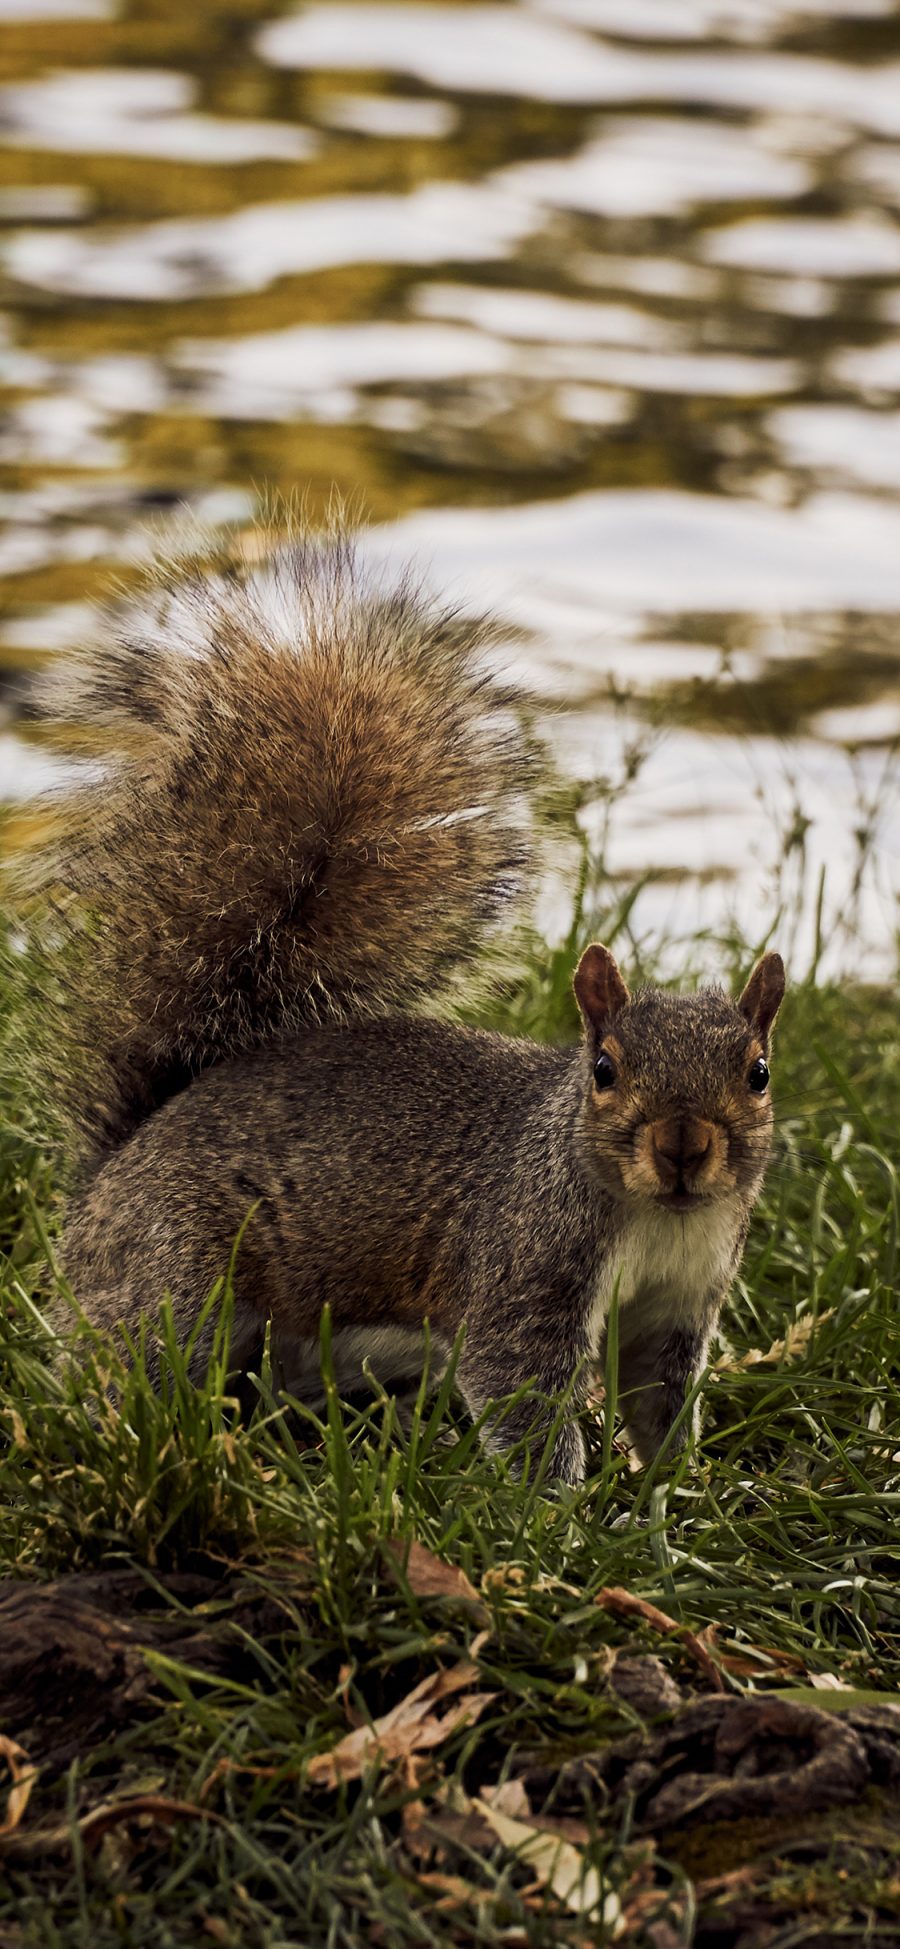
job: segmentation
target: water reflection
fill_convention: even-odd
[[[417,558],[459,600],[490,603],[510,627],[507,652],[553,709],[546,721],[565,766],[588,781],[585,822],[599,823],[624,750],[641,758],[609,850],[613,875],[657,874],[640,899],[639,925],[718,928],[734,910],[753,938],[786,898],[806,953],[814,924],[797,891],[826,869],[835,961],[843,954],[838,917],[865,928],[873,971],[891,960],[898,823],[890,754],[900,716],[900,16],[889,0],[543,0],[533,5],[315,4],[279,15],[262,0],[184,16],[93,0],[0,0],[1,252],[10,293],[2,336],[0,671],[13,672],[76,641],[96,587],[146,553],[146,518],[183,502],[212,522],[250,517],[252,483],[361,492],[375,516],[373,555]],[[28,797],[61,761],[11,725],[12,691],[0,745],[0,798]]]

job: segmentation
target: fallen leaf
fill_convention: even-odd
[[[571,1912],[602,1924],[609,1940],[621,1935],[623,1922],[621,1906],[617,1895],[607,1889],[599,1871],[588,1863],[583,1851],[559,1836],[507,1815],[493,1802],[480,1797],[474,1804],[502,1844],[532,1871],[539,1886],[547,1889]]]
[[[455,1853],[488,1855],[496,1844],[496,1837],[474,1804],[463,1794],[463,1804],[429,1804],[422,1822],[419,1853],[424,1852],[426,1843],[442,1862]],[[439,1789],[435,1797],[440,1803],[442,1795]]]
[[[404,1841],[407,1850],[415,1859],[426,1859],[433,1851],[433,1843],[425,1833],[426,1809],[420,1794],[420,1788],[428,1763],[423,1755],[410,1753],[406,1756],[402,1770],[403,1784],[410,1796],[402,1805],[400,1815]]]
[[[6,1761],[12,1782],[7,1798],[5,1815],[0,1827],[0,1842],[17,1829],[24,1815],[37,1775],[37,1768],[32,1765],[25,1750],[6,1735],[0,1735],[0,1757]]]
[[[511,1777],[496,1787],[485,1786],[480,1797],[496,1810],[513,1818],[531,1820],[531,1807],[523,1780]]]
[[[613,1615],[625,1619],[641,1619],[663,1636],[677,1636],[699,1665],[716,1691],[724,1691],[721,1674],[708,1649],[694,1632],[669,1616],[648,1600],[631,1593],[620,1587],[604,1587],[595,1597],[596,1604]]]
[[[28,1857],[70,1850],[75,1832],[85,1844],[98,1843],[110,1829],[119,1823],[135,1818],[144,1818],[171,1826],[181,1819],[197,1819],[223,1824],[221,1817],[211,1810],[193,1803],[155,1794],[129,1795],[120,1800],[101,1803],[76,1820],[34,1830],[26,1835],[13,1835],[3,1843],[5,1853]]]
[[[592,1839],[592,1832],[585,1821],[574,1816],[549,1814],[542,1811],[537,1815],[532,1814],[530,1802],[522,1781],[510,1781],[497,1788],[486,1786],[481,1789],[481,1801],[489,1801],[493,1808],[515,1819],[520,1818],[539,1831],[553,1837],[563,1839],[580,1848],[588,1847]],[[520,1786],[523,1790],[520,1796],[517,1790]]]
[[[496,1891],[492,1889],[483,1889],[457,1876],[432,1871],[417,1876],[417,1885],[434,1890],[438,1897],[433,1906],[438,1911],[452,1910],[467,1905],[485,1906],[496,1901]]]
[[[799,1656],[776,1647],[741,1644],[730,1650],[721,1646],[718,1637],[720,1627],[713,1623],[706,1626],[696,1635],[698,1643],[707,1647],[714,1654],[718,1667],[733,1676],[761,1678],[767,1675],[767,1666],[777,1672],[806,1673],[807,1668],[803,1659]]]
[[[310,1783],[334,1789],[340,1782],[360,1777],[374,1761],[388,1762],[406,1759],[410,1754],[438,1746],[463,1724],[473,1722],[495,1697],[496,1693],[470,1691],[441,1714],[435,1709],[479,1678],[478,1666],[469,1659],[429,1675],[395,1707],[369,1725],[358,1727],[343,1737],[330,1752],[313,1756],[306,1773]]]
[[[502,1590],[508,1587],[519,1591],[526,1584],[526,1573],[522,1565],[508,1564],[489,1568],[484,1573],[482,1579],[482,1587]]]
[[[233,1761],[228,1755],[221,1755],[199,1789],[198,1798],[201,1808],[218,1784],[220,1780],[233,1774],[241,1774],[265,1780],[280,1778],[286,1781],[297,1779],[299,1775],[299,1769],[294,1768]]]
[[[223,1949],[229,1949],[233,1941],[233,1937],[227,1925],[221,1918],[208,1914],[203,1917],[202,1925],[204,1932],[217,1942],[223,1945]]]
[[[697,1884],[697,1891],[705,1900],[718,1895],[735,1893],[750,1889],[759,1884],[759,1864],[755,1862],[708,1878],[699,1880]]]
[[[384,1546],[393,1572],[406,1583],[416,1598],[448,1598],[464,1604],[478,1613],[478,1622],[486,1622],[489,1614],[477,1591],[464,1571],[443,1561],[415,1538],[408,1541],[399,1537],[387,1539]]]

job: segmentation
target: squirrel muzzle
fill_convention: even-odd
[[[684,1118],[671,1117],[658,1120],[651,1125],[648,1132],[653,1163],[660,1189],[665,1195],[702,1188],[700,1182],[705,1175],[714,1175],[718,1148],[716,1127],[704,1119],[689,1116]]]

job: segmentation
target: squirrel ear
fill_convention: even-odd
[[[613,955],[606,947],[596,943],[587,947],[580,960],[573,981],[575,995],[586,1027],[594,1032],[611,1020],[631,998]]]
[[[781,956],[774,951],[764,955],[756,965],[738,1002],[739,1009],[765,1044],[780,1006],[785,988],[785,971]]]

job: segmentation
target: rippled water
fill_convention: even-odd
[[[783,903],[780,935],[799,957],[810,954],[820,870],[826,868],[824,923],[832,964],[847,963],[851,930],[862,930],[873,974],[891,961],[899,847],[895,752],[900,710],[900,9],[884,0],[534,0],[532,5],[318,3],[277,16],[266,0],[181,10],[166,0],[0,0],[0,235],[7,294],[2,334],[0,796],[19,802],[12,831],[28,824],[27,798],[58,771],[61,756],[15,718],[15,675],[83,633],[88,600],[144,550],[147,517],[184,503],[211,521],[249,518],[255,485],[358,492],[374,517],[373,552],[422,559],[434,583],[509,620],[511,658],[540,688],[563,763],[587,782],[585,822],[600,828],[610,783],[636,772],[609,841],[609,869],[622,883],[649,871],[635,924],[680,933],[737,919],[754,941]]]

